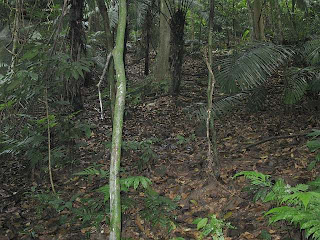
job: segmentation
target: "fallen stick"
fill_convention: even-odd
[[[245,148],[246,150],[253,147],[269,141],[277,139],[281,139],[297,137],[301,136],[305,136],[308,132],[303,133],[290,135],[278,136],[273,136],[262,140],[252,144],[246,146]]]

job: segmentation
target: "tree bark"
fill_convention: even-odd
[[[208,113],[206,126],[207,126],[208,153],[207,159],[208,173],[213,174],[216,178],[220,177],[220,165],[217,147],[216,131],[214,121],[216,120],[212,116],[211,111],[212,111],[214,91],[215,85],[215,79],[212,70],[213,58],[212,54],[213,46],[212,47],[213,41],[213,34],[214,18],[215,0],[209,0],[210,11],[209,18],[209,23],[208,46],[208,58],[206,61],[209,73],[208,81],[207,100],[207,113]],[[210,137],[211,134],[211,139]]]
[[[108,54],[113,50],[114,44],[112,32],[110,26],[109,18],[106,6],[104,0],[96,0],[99,10],[104,21],[104,27],[106,35],[106,45]],[[116,95],[116,88],[114,74],[114,62],[112,58],[108,68],[107,77],[109,84],[110,91],[110,95],[111,107],[110,105],[111,111],[111,117],[113,121],[114,112],[114,108]]]
[[[170,27],[168,23],[169,15],[169,11],[167,6],[165,2],[167,0],[160,0],[160,28],[159,26],[160,31],[159,44],[156,63],[155,65],[154,72],[155,80],[157,81],[161,81],[165,79],[169,81],[170,77],[169,55],[170,53]]]
[[[110,240],[120,240],[121,232],[121,210],[120,187],[120,179],[119,175],[121,152],[122,137],[123,121],[123,117],[125,104],[126,88],[126,81],[124,63],[123,59],[124,43],[126,24],[126,14],[127,16],[126,0],[119,0],[119,16],[115,50],[113,50],[113,55],[115,66],[117,82],[117,89],[115,107],[113,126],[112,141],[112,148],[110,170],[110,182],[109,180],[110,188]]]
[[[184,41],[184,37],[185,15],[185,11],[180,8],[178,8],[173,14],[171,17],[170,22],[170,26],[172,41],[170,57],[171,55],[171,89],[170,91],[172,96],[176,96],[179,95],[180,91],[181,81],[181,74],[183,61]]]
[[[152,19],[151,10],[151,6],[149,6],[145,17],[145,28],[144,26],[145,32],[144,36],[145,38],[145,59],[144,74],[145,76],[149,75],[149,65],[150,59],[149,55],[150,49],[150,41],[151,33],[150,35]]]
[[[70,13],[70,27],[69,36],[71,56],[72,61],[76,62],[81,58],[81,54],[85,52],[85,33],[83,27],[83,23],[82,25],[83,20],[84,0],[73,0],[69,3],[71,4]],[[83,102],[82,98],[81,89],[84,83],[84,79],[80,77],[77,79],[71,77],[69,80],[68,78],[65,85],[66,91],[66,95],[73,107],[75,111],[83,109]]]
[[[270,9],[273,23],[272,22],[274,32],[275,34],[275,40],[277,44],[282,44],[284,39],[283,34],[282,24],[281,17],[281,11],[280,7],[279,0],[273,0],[269,3],[271,3]]]
[[[264,25],[264,17],[262,12],[263,8],[263,1],[261,0],[254,0],[253,4],[250,0],[247,0],[248,7],[252,17],[252,26],[253,31],[251,37],[252,35],[252,40],[260,41],[264,41],[265,40]]]
[[[19,33],[21,26],[20,26],[22,14],[22,8],[23,6],[21,0],[16,0],[16,6],[14,23],[13,30],[13,42],[11,54],[12,54],[11,64],[10,67],[9,72],[14,72],[15,65],[16,65],[18,44],[19,38]]]

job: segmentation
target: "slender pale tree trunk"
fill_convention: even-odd
[[[120,179],[119,175],[121,152],[122,137],[123,121],[123,117],[125,104],[126,88],[126,81],[124,63],[123,59],[124,43],[126,24],[126,17],[127,13],[126,0],[119,0],[119,16],[115,50],[114,48],[113,53],[115,66],[117,82],[117,89],[115,105],[112,139],[112,148],[110,170],[110,182],[109,180],[110,188],[110,240],[120,240],[121,232],[121,210],[120,187]]]
[[[263,1],[261,0],[254,0],[252,3],[251,0],[247,0],[248,7],[251,14],[252,24],[253,30],[252,35],[251,35],[253,40],[262,41],[266,40],[265,39],[265,35],[264,30],[265,26],[263,12]]]
[[[98,7],[104,21],[104,27],[106,35],[106,43],[108,55],[113,49],[114,45],[112,32],[110,27],[109,18],[106,6],[104,0],[96,0]],[[107,74],[107,78],[109,83],[110,91],[111,111],[111,116],[113,121],[114,111],[116,88],[114,74],[114,63],[113,59],[112,59],[109,65]]]
[[[208,57],[207,62],[209,74],[208,80],[207,101],[207,111],[208,115],[207,120],[207,129],[208,151],[207,162],[208,168],[208,172],[215,175],[215,177],[220,177],[220,165],[217,147],[217,140],[215,124],[214,125],[215,120],[212,116],[211,111],[212,111],[215,82],[214,76],[212,71],[213,59],[212,53],[213,49],[213,34],[214,18],[215,0],[209,0],[210,11],[209,18],[209,24],[208,47]],[[211,133],[211,138],[210,136]]]
[[[282,24],[281,17],[281,11],[280,7],[279,0],[271,0],[270,3],[270,13],[272,17],[272,23],[275,41],[279,44],[282,44],[284,39],[283,34]]]
[[[167,0],[160,0],[160,33],[159,44],[154,71],[155,80],[160,81],[166,79],[170,82],[170,68],[169,64],[170,46],[170,27],[168,23],[169,19],[169,11],[167,6],[165,2]]]
[[[13,41],[12,50],[11,52],[12,56],[11,63],[9,71],[13,73],[15,66],[17,58],[17,53],[19,37],[19,33],[21,25],[22,9],[22,1],[20,0],[16,0],[14,25],[13,26]]]

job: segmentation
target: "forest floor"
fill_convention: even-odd
[[[309,172],[306,166],[315,157],[306,147],[307,136],[300,136],[274,139],[247,149],[248,145],[270,137],[276,137],[309,132],[314,128],[320,128],[318,114],[302,104],[288,109],[282,102],[281,88],[282,82],[280,74],[273,76],[270,82],[266,101],[262,109],[254,111],[242,106],[231,114],[216,122],[219,155],[221,163],[221,182],[214,183],[206,178],[205,167],[207,152],[207,144],[201,124],[195,117],[195,112],[206,103],[206,89],[207,69],[202,59],[186,57],[183,69],[183,83],[181,95],[174,99],[168,95],[148,96],[136,105],[127,105],[123,134],[123,138],[127,146],[121,159],[122,177],[139,175],[147,177],[152,181],[152,188],[162,197],[166,197],[176,202],[176,207],[171,211],[173,223],[168,224],[173,228],[170,233],[164,228],[154,226],[144,218],[139,213],[143,212],[146,204],[142,200],[146,195],[141,188],[123,194],[135,200],[134,207],[126,209],[123,215],[123,239],[161,239],[168,240],[175,237],[182,237],[186,239],[196,239],[200,235],[192,221],[199,217],[203,218],[213,214],[236,227],[225,232],[226,239],[301,239],[300,232],[294,228],[283,223],[272,225],[268,225],[268,218],[263,216],[271,205],[258,201],[253,203],[253,193],[242,191],[248,183],[243,178],[231,179],[239,171],[257,171],[271,175],[273,179],[282,178],[290,185],[307,182],[319,175],[319,167]],[[101,200],[101,196],[94,190],[108,183],[108,179],[102,179],[97,176],[86,177],[73,174],[95,164],[109,165],[110,153],[105,144],[111,140],[111,120],[106,112],[106,119],[101,120],[98,112],[99,106],[96,88],[85,89],[85,111],[80,117],[95,126],[86,146],[81,148],[76,166],[54,168],[53,175],[56,188],[62,200],[52,199],[46,190],[51,189],[46,173],[36,182],[32,182],[24,167],[9,159],[0,162],[2,179],[0,186],[0,240],[9,239],[74,239],[104,239],[92,226],[85,227],[81,225],[86,211],[88,218],[92,218],[87,209],[82,209],[82,216],[70,223],[65,219],[73,217],[71,208],[77,209],[82,203],[79,196]],[[127,73],[128,82],[137,83],[144,78],[142,68],[144,62],[136,63],[129,55]],[[57,213],[52,206],[64,205]],[[43,206],[43,201],[49,202],[51,207]],[[133,141],[145,143],[137,147]],[[67,201],[76,195],[68,206]],[[160,208],[160,213],[166,212]]]

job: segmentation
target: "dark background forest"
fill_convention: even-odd
[[[295,240],[320,239],[320,37],[320,2],[315,0],[49,0],[0,0],[0,239],[118,239],[166,239],[170,240],[205,239],[290,239]]]

